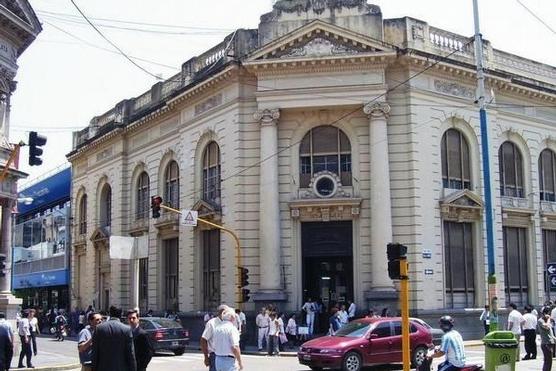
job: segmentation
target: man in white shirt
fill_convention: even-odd
[[[18,328],[18,332],[20,337],[21,345],[21,349],[18,366],[19,368],[23,368],[23,358],[26,357],[27,368],[34,368],[31,362],[32,357],[31,342],[30,324],[28,318],[29,312],[23,312],[22,317],[19,322]]]
[[[520,341],[521,329],[522,326],[525,321],[521,313],[517,311],[517,307],[514,303],[510,303],[508,306],[509,313],[508,318],[507,330],[512,332],[516,338],[518,342]],[[520,357],[519,350],[519,345],[516,350],[517,354],[516,357],[516,361],[519,361]]]
[[[348,310],[348,317],[350,322],[355,319],[356,311],[356,304],[351,300],[349,300],[348,303],[349,303]]]
[[[315,303],[313,302],[311,297],[309,297],[302,307],[302,308],[306,313],[306,322],[308,329],[309,335],[310,337],[313,333],[313,329],[315,316],[316,308]]]
[[[211,319],[206,323],[205,328],[201,337],[200,342],[200,346],[202,351],[204,355],[204,362],[207,367],[209,367],[209,371],[216,371],[215,357],[214,338],[214,331],[217,326],[221,324],[222,320],[222,313],[226,310],[231,308],[226,305],[220,305],[217,310],[217,316]]]
[[[257,344],[259,347],[259,352],[263,352],[263,339],[266,347],[268,346],[268,314],[265,307],[262,307],[261,310],[255,319],[255,323],[257,324],[257,332],[258,340]]]
[[[525,313],[523,316],[524,322],[523,326],[523,330],[525,341],[525,348],[526,354],[523,360],[536,359],[537,351],[536,337],[537,317],[532,312],[532,307],[528,304],[525,308]]]
[[[243,366],[241,358],[241,353],[239,345],[240,335],[238,330],[234,324],[236,318],[236,314],[232,308],[227,308],[221,315],[221,323],[214,329],[213,336],[213,341],[215,357],[215,363],[217,371],[236,371],[236,360],[240,370],[243,370]]]

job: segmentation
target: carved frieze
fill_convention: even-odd
[[[298,219],[301,221],[321,221],[325,222],[332,221],[343,221],[352,220],[359,217],[362,199],[358,198],[350,198],[341,200],[337,199],[324,200],[320,199],[301,199],[290,202],[290,214],[293,219]]]
[[[435,80],[434,83],[435,90],[442,93],[471,99],[475,99],[475,91],[472,89],[453,82],[440,80]]]
[[[378,117],[383,116],[388,117],[391,110],[391,106],[389,104],[382,102],[374,102],[372,103],[366,104],[363,109],[365,114],[366,114],[371,117]]]
[[[280,117],[280,110],[278,109],[265,109],[255,112],[254,116],[255,120],[259,121],[262,125],[276,125]]]
[[[380,13],[380,8],[374,5],[367,4],[367,0],[279,0],[274,5],[274,9],[279,13],[283,12],[286,13],[298,13],[305,12],[312,10],[317,14],[323,13],[327,8],[331,9],[352,8],[367,8],[371,14],[376,14]]]
[[[220,92],[220,94],[215,95],[200,103],[196,105],[195,104],[194,115],[197,116],[205,112],[222,104],[223,100],[223,96]]]
[[[528,209],[529,207],[529,200],[525,198],[510,197],[502,196],[501,199],[502,207],[505,208],[515,208]]]
[[[322,37],[316,37],[304,45],[296,48],[285,50],[284,54],[279,54],[278,57],[282,59],[298,58],[303,57],[317,57],[332,56],[354,54],[361,52],[361,50],[354,48],[336,41],[332,41]]]

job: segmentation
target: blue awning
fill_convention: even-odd
[[[63,269],[59,270],[52,271],[35,273],[20,275],[14,275],[12,279],[13,281],[13,289],[18,289],[38,287],[56,286],[68,284],[68,269]]]
[[[62,203],[70,199],[71,179],[71,168],[67,168],[27,188],[22,190],[18,194],[18,198],[29,197],[33,198],[33,202],[27,206],[22,202],[18,202],[18,211],[20,216],[30,213],[35,214],[61,203]]]

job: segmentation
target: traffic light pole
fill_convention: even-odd
[[[409,309],[409,287],[408,264],[407,259],[404,258],[399,261],[400,265],[400,272],[401,278],[400,285],[401,293],[400,293],[402,325],[402,349],[403,371],[410,371],[410,366],[411,362],[410,357],[410,338]]]
[[[234,231],[223,226],[198,217],[197,220],[202,223],[214,227],[223,231],[231,235],[235,241],[236,247],[236,279],[237,283],[236,288],[236,304],[238,309],[242,310],[241,289],[241,278],[240,274],[241,260],[241,252],[240,241],[238,235]],[[160,208],[182,215],[182,211],[161,204]]]

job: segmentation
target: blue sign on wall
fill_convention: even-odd
[[[65,200],[69,200],[70,196],[71,174],[71,168],[67,168],[19,192],[18,198],[29,197],[33,199],[32,203],[28,205],[22,202],[18,202],[18,211],[20,216],[29,213],[36,213],[45,208],[51,207],[55,204]]]
[[[61,270],[51,271],[20,275],[14,275],[12,279],[13,279],[13,289],[18,289],[38,287],[55,286],[68,284],[68,269],[63,269]]]

